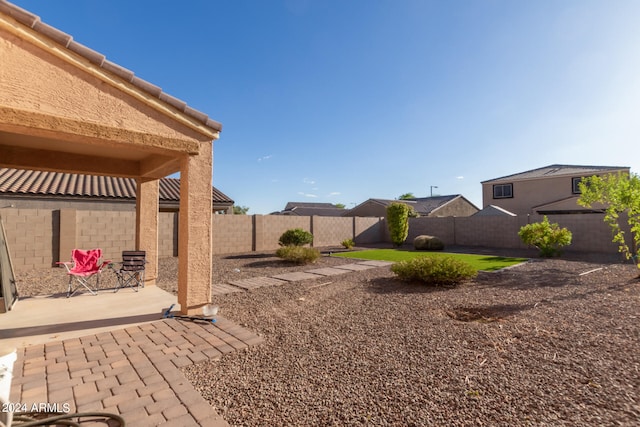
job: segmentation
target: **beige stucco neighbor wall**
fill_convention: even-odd
[[[433,214],[433,216],[442,217],[455,216],[460,217],[464,217],[472,215],[479,210],[474,206],[462,198],[457,198],[446,204],[437,209]]]
[[[551,203],[578,196],[573,193],[572,179],[581,177],[579,176],[566,175],[562,176],[522,180],[511,180],[507,179],[496,181],[487,182],[482,184],[483,198],[483,207],[490,205],[495,205],[507,210],[518,215],[534,214],[532,208]],[[513,184],[513,197],[493,199],[493,186],[501,184]],[[575,202],[578,199],[573,199],[558,207],[563,209],[580,210],[585,210]],[[620,172],[629,172],[629,169],[620,169]]]
[[[483,207],[493,204],[518,215],[524,215],[532,213],[532,207],[555,201],[573,196],[572,189],[571,177],[558,177],[533,180],[494,182],[483,184]],[[513,198],[493,199],[493,186],[500,184],[509,184],[513,184]],[[579,208],[576,204],[575,208]]]

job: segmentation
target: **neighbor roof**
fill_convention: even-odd
[[[429,214],[435,210],[457,198],[462,197],[459,193],[455,195],[436,196],[421,198],[405,199],[414,202],[417,204],[413,208],[420,214]]]
[[[521,180],[562,176],[568,175],[575,176],[589,176],[605,172],[621,171],[630,169],[629,167],[607,166],[591,166],[569,165],[554,164],[547,166],[523,172],[483,181],[482,184],[496,181],[511,180]]]
[[[401,202],[413,207],[416,212],[421,215],[428,215],[435,210],[457,198],[462,197],[462,195],[458,194],[456,195],[436,196],[421,198],[403,199],[399,200],[381,199],[370,199],[357,207],[359,207],[370,201],[387,206],[395,202]]]
[[[101,176],[94,176],[78,174],[0,168],[0,194],[54,196],[111,199],[127,199],[134,200],[136,196],[136,181],[132,178],[128,178]],[[161,178],[159,182],[159,200],[166,202],[175,202],[180,200],[180,179],[172,178]],[[212,186],[212,194],[214,203],[221,203],[234,204],[233,200],[217,189]]]
[[[218,131],[222,131],[222,125],[218,122],[211,119],[205,114],[190,107],[183,101],[163,92],[161,88],[135,76],[133,72],[110,61],[103,55],[79,43],[75,42],[71,36],[41,21],[40,17],[5,0],[0,0],[0,12],[10,16],[14,19],[59,44],[65,48],[81,56],[93,64],[98,66],[106,71],[115,75],[150,95],[170,105],[179,111],[212,129]]]
[[[283,211],[271,213],[275,215],[286,215],[309,216],[342,216],[347,210],[340,208],[333,204],[329,203],[296,202],[288,202]]]

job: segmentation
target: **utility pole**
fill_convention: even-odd
[[[430,186],[430,197],[433,197],[433,190],[434,188],[438,188],[438,186]]]

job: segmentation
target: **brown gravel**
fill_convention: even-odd
[[[220,297],[221,314],[265,336],[265,344],[187,368],[183,371],[201,393],[233,426],[342,426],[347,425],[410,426],[571,426],[640,425],[640,329],[638,325],[640,284],[636,278],[638,271],[633,265],[605,264],[565,259],[536,260],[499,273],[483,273],[473,282],[454,289],[436,289],[398,282],[387,267]]]
[[[600,257],[568,256],[558,259],[537,259],[500,272],[480,274],[476,280],[456,288],[430,288],[398,281],[387,267],[215,297],[222,315],[264,336],[264,344],[184,369],[186,376],[232,426],[336,426],[353,425],[402,426],[640,426],[640,329],[638,325],[640,292],[637,268],[630,264],[610,263]],[[284,263],[268,253],[215,257],[213,283],[353,262],[339,258],[322,257],[319,265],[298,267]],[[64,271],[55,270],[18,276],[21,295],[50,293],[63,291]],[[158,285],[175,293],[176,259],[160,260]],[[46,285],[57,280],[58,286]]]

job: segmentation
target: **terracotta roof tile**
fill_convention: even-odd
[[[211,129],[218,131],[222,131],[222,125],[205,114],[190,107],[184,102],[163,93],[161,88],[135,76],[133,72],[107,60],[105,56],[90,48],[74,41],[73,37],[41,21],[38,16],[5,0],[0,0],[0,12],[10,16],[14,19],[57,43],[81,56],[105,70],[134,85],[140,89],[163,101],[185,114],[195,119]]]
[[[0,194],[58,196],[117,199],[135,199],[136,193],[136,184],[133,178],[98,176],[53,172],[22,170],[6,168],[0,168]],[[159,200],[167,202],[172,201],[177,203],[180,199],[180,179],[172,178],[161,178],[159,188]],[[235,203],[228,196],[212,186],[213,202],[218,203]]]

